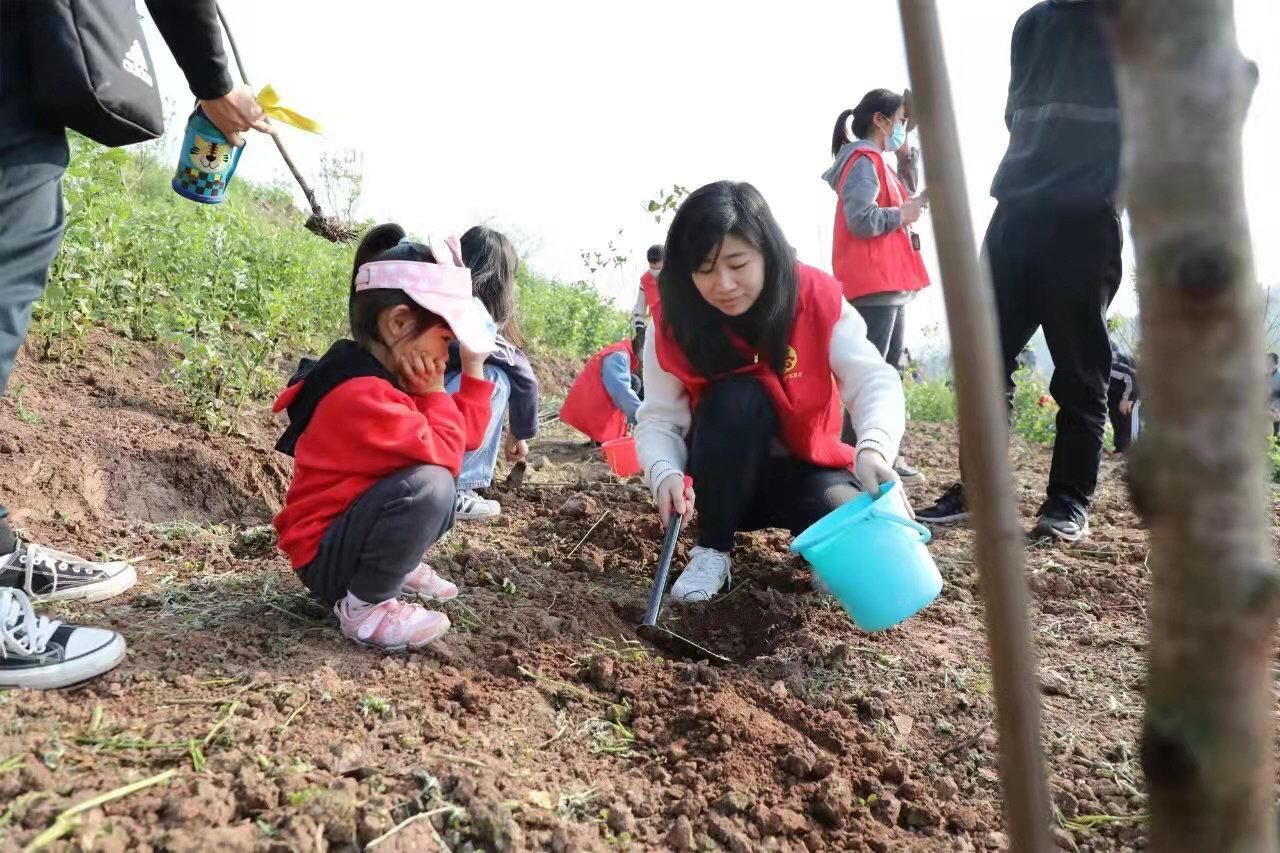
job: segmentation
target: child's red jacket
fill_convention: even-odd
[[[457,395],[440,392],[414,397],[401,389],[395,376],[351,340],[336,342],[319,361],[305,364],[273,404],[273,411],[288,410],[291,423],[276,448],[295,457],[294,476],[281,511],[274,520],[279,545],[297,570],[313,561],[328,525],[374,483],[405,467],[423,464],[440,465],[457,477],[464,452],[479,448],[490,418],[492,383],[464,375]]]

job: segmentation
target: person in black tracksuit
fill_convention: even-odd
[[[1127,453],[1133,437],[1133,419],[1137,416],[1136,405],[1139,399],[1139,387],[1137,381],[1137,365],[1133,357],[1120,351],[1113,345],[1113,362],[1110,374],[1107,402],[1110,420],[1113,428],[1115,453]]]
[[[1096,487],[1107,414],[1107,389],[1112,360],[1105,315],[1120,285],[1122,233],[1115,200],[1118,177],[1121,128],[1111,52],[1092,0],[1042,0],[1019,17],[1012,38],[1011,78],[1005,115],[1011,138],[990,190],[998,202],[984,240],[997,304],[999,337],[1011,401],[1016,359],[1038,328],[1043,328],[1054,367],[1050,390],[1060,409],[1047,493],[1033,534],[1072,542],[1088,536],[1087,509]],[[963,486],[957,483],[932,507],[917,513],[922,521],[940,523],[967,518]]]
[[[43,120],[32,95],[29,32],[43,25],[44,0],[0,0],[0,395],[4,392],[31,319],[32,306],[45,289],[49,268],[61,245],[64,217],[60,180],[70,158],[65,129]],[[0,505],[0,625],[8,636],[0,660],[0,688],[64,686],[99,674],[118,664],[124,655],[124,640],[112,631],[64,624],[47,634],[54,624],[31,610],[29,600],[81,598],[96,601],[123,592],[137,577],[128,562],[96,563],[19,540],[9,523],[7,510]],[[146,0],[149,12],[206,114],[234,145],[249,128],[268,129],[261,107],[247,87],[233,85],[223,47],[215,0]]]

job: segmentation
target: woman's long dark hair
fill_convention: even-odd
[[[848,119],[853,117],[852,130],[857,139],[865,139],[872,131],[874,115],[880,114],[892,119],[903,105],[905,96],[887,89],[876,89],[867,93],[855,108],[842,111],[837,120],[833,131],[831,153],[834,158],[842,147],[849,141],[847,134]]]
[[[724,181],[703,186],[688,196],[679,208],[669,228],[659,286],[665,329],[699,374],[712,378],[743,366],[749,361],[733,344],[727,332],[733,331],[754,347],[759,356],[781,374],[784,368],[797,298],[797,281],[794,252],[760,192],[749,183]],[[707,302],[696,289],[692,276],[711,257],[717,257],[725,236],[738,236],[759,250],[764,255],[764,284],[758,299],[744,315],[731,319]]]
[[[471,271],[474,295],[481,300],[498,326],[503,337],[516,347],[523,347],[524,343],[518,320],[515,287],[519,260],[514,244],[506,235],[486,226],[474,226],[462,235],[460,240],[463,262]]]

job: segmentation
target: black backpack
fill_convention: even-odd
[[[35,105],[46,120],[73,129],[106,146],[121,146],[158,138],[163,132],[163,106],[134,0],[40,0],[28,4],[27,20]]]

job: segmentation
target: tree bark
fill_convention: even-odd
[[[1274,796],[1271,656],[1280,585],[1270,553],[1267,519],[1272,501],[1264,479],[1264,389],[1259,314],[1263,302],[1255,279],[1243,190],[1241,129],[1256,79],[1256,67],[1241,57],[1235,36],[1232,0],[1111,0],[1123,122],[1124,196],[1132,219],[1141,307],[1144,431],[1130,460],[1134,503],[1150,528],[1152,582],[1149,669],[1141,755],[1150,796],[1152,850],[1276,851]]]

